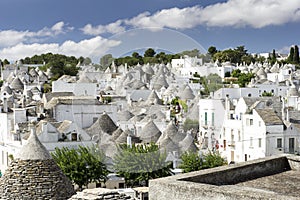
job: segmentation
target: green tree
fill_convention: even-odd
[[[294,54],[295,50],[293,46],[290,48],[289,58],[288,56],[288,62],[293,63],[294,59]]]
[[[209,54],[213,57],[215,53],[217,53],[218,52],[215,46],[210,46],[208,49],[208,54]]]
[[[184,173],[195,171],[201,170],[202,168],[203,162],[203,158],[200,157],[199,153],[191,152],[186,152],[181,155],[181,158],[182,162],[179,167],[179,168],[183,170]]]
[[[79,149],[70,149],[66,147],[60,149],[56,147],[55,152],[51,153],[53,158],[64,173],[72,182],[78,185],[81,190],[84,185],[87,187],[88,183],[95,182],[97,183],[102,182],[106,182],[107,178],[108,171],[104,163],[105,159],[105,155],[95,147],[88,148],[88,147],[79,146]]]
[[[102,69],[104,70],[111,65],[114,59],[112,55],[113,54],[107,54],[103,56],[100,58],[100,64]]]
[[[204,154],[203,169],[212,168],[220,166],[225,165],[227,164],[226,160],[221,156],[219,152],[210,152],[205,155]]]
[[[231,76],[234,77],[238,78],[237,84],[238,83],[240,87],[245,87],[251,80],[251,79],[255,77],[256,76],[252,73],[240,73],[242,72],[239,69],[233,70]]]
[[[185,55],[189,56],[190,57],[199,57],[200,53],[201,52],[197,49],[192,49],[194,50],[187,50],[180,53],[180,55],[184,56]]]
[[[148,185],[148,181],[151,179],[168,176],[172,174],[171,169],[171,164],[166,162],[166,154],[160,152],[158,146],[152,143],[148,145],[147,144],[141,145],[132,145],[132,147],[125,144],[119,146],[119,153],[115,156],[113,160],[114,166],[115,171],[121,176],[125,177],[126,185],[129,186],[139,185],[141,182],[145,182],[146,185]]]
[[[4,59],[3,64],[3,65],[7,65],[11,63],[6,59]]]
[[[293,61],[295,64],[299,64],[300,63],[299,56],[299,49],[297,45],[295,45],[295,48]]]
[[[181,155],[182,162],[180,166],[178,167],[182,169],[184,173],[188,172],[197,171],[203,169],[212,168],[224,165],[226,164],[226,160],[217,152],[210,152],[204,155],[200,155],[199,153],[190,152],[186,152]]]
[[[157,53],[151,48],[147,49],[144,53],[144,57],[155,57],[153,56]]]

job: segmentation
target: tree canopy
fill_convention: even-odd
[[[226,164],[226,160],[217,152],[210,152],[204,155],[200,155],[199,153],[189,152],[184,152],[181,157],[182,161],[181,165],[178,167],[182,169],[184,173],[201,170],[202,169],[212,168],[224,165]]]
[[[105,155],[99,150],[95,147],[88,148],[88,147],[79,146],[79,149],[70,149],[66,147],[60,149],[56,147],[55,152],[51,153],[53,158],[66,176],[74,183],[78,185],[81,190],[83,186],[89,184],[87,183],[95,182],[97,183],[106,181],[108,172],[104,163],[105,159]]]
[[[114,158],[114,168],[117,173],[122,176],[125,177],[126,185],[129,186],[139,185],[144,182],[145,185],[148,185],[148,181],[151,179],[167,176],[171,175],[171,164],[166,162],[166,154],[160,153],[159,149],[157,145],[153,143],[150,144],[136,145],[133,144],[132,147],[125,144],[119,146],[119,152]]]

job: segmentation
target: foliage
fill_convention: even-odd
[[[122,64],[124,65],[125,63],[129,66],[133,66],[139,64],[151,63],[150,64],[162,63],[166,64],[171,62],[172,59],[176,59],[180,58],[180,55],[178,54],[167,54],[164,52],[160,52],[156,54],[156,53],[152,48],[148,49],[144,52],[144,57],[140,55],[136,52],[133,52],[131,56],[120,57],[115,59],[115,64],[118,66]]]
[[[192,49],[194,50],[187,50],[180,53],[178,54],[181,56],[188,55],[186,56],[193,57],[199,57],[200,53],[201,52],[197,49]]]
[[[199,120],[193,120],[188,118],[184,121],[183,128],[185,132],[192,129],[196,130],[198,133],[199,125]]]
[[[273,96],[273,93],[271,92],[266,92],[266,91],[262,93],[262,96]]]
[[[208,49],[208,54],[209,54],[213,57],[215,53],[217,53],[218,52],[215,46],[210,46]]]
[[[119,146],[119,152],[114,158],[114,168],[117,173],[121,176],[125,177],[125,179],[127,186],[131,186],[138,185],[142,182],[146,182],[145,184],[147,185],[149,180],[152,179],[171,175],[171,165],[165,161],[166,159],[166,154],[161,153],[157,145],[153,143],[141,145],[137,145],[133,144],[132,147],[125,144]]]
[[[201,80],[201,83],[204,88],[203,95],[209,95],[210,92],[214,92],[223,87],[222,80],[222,79],[219,75],[215,74],[211,74],[206,77],[201,77],[200,82]]]
[[[255,75],[252,73],[240,73],[242,72],[239,69],[233,70],[231,75],[233,76],[231,77],[235,77],[238,78],[237,84],[238,83],[240,87],[245,87],[247,83],[248,84],[251,81],[252,77],[253,79]]]
[[[2,87],[4,81],[2,80],[0,80],[0,87]]]
[[[52,84],[47,83],[43,84],[42,90],[43,88],[43,93],[50,93],[52,90]]]
[[[79,149],[70,149],[66,147],[60,149],[56,147],[55,152],[51,153],[52,156],[55,161],[62,170],[67,177],[74,183],[78,185],[81,190],[82,186],[92,182],[96,182],[97,183],[106,181],[108,172],[104,163],[105,159],[105,155],[95,147],[88,148],[88,147],[79,146]]]
[[[146,50],[144,54],[144,57],[155,57],[153,56],[157,53],[151,48],[150,48]]]
[[[203,169],[210,168],[212,168],[224,165],[227,163],[225,159],[221,156],[219,152],[209,152],[208,154],[204,155]]]
[[[108,69],[106,68],[109,67],[112,63],[114,59],[112,55],[113,54],[107,54],[103,56],[100,58],[100,65],[102,70]]]
[[[198,153],[192,152],[186,152],[182,154],[181,157],[182,162],[179,167],[180,168],[182,169],[184,173],[195,171],[201,170],[202,168],[203,163],[203,159],[200,157]]]
[[[181,155],[182,162],[179,168],[183,169],[183,171],[184,173],[193,171],[197,171],[203,169],[212,168],[224,165],[226,164],[226,160],[223,158],[221,156],[218,152],[210,152],[202,156],[198,153],[190,152],[186,152]]]
[[[79,61],[84,62],[84,60],[89,61],[89,58],[84,58],[82,57],[78,59],[77,58],[73,56],[69,56],[58,54],[46,53],[48,54],[35,55],[30,58],[28,57],[20,60],[25,64],[38,64],[45,63],[45,66],[41,67],[40,69],[44,71],[45,71],[49,68],[51,69],[50,70],[53,75],[52,80],[56,80],[63,75],[69,75],[73,76],[77,75],[79,68],[77,67],[76,66]]]
[[[3,65],[7,65],[11,63],[6,59],[3,60]]]

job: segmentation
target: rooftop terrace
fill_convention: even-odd
[[[149,196],[151,200],[160,199],[160,200],[169,199],[242,199],[299,199],[300,193],[300,156],[282,155],[232,165],[226,166],[178,175],[159,179],[151,180],[149,185]]]

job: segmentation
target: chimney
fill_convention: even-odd
[[[8,105],[7,98],[3,98],[3,112],[6,113],[8,112]]]
[[[289,122],[290,122],[289,113],[289,109],[287,107],[286,114],[286,121]]]
[[[285,100],[283,96],[282,98],[282,112],[281,110],[282,114],[282,120],[285,120]]]
[[[127,137],[127,145],[131,147],[129,148],[132,148],[132,144],[131,137],[129,134]]]

